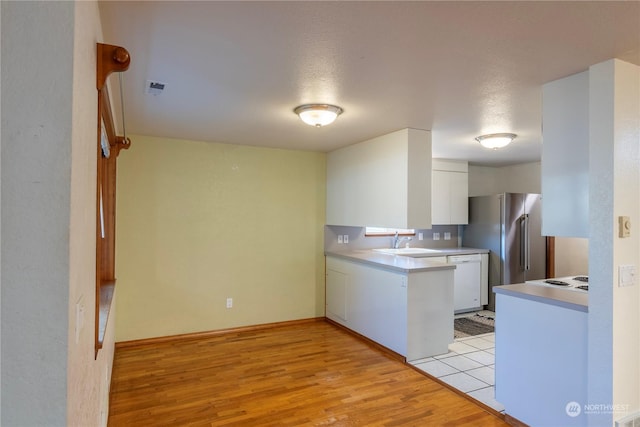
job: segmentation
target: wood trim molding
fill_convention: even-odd
[[[488,412],[503,420],[504,418],[504,414],[483,403],[473,398],[467,394],[439,379],[419,369],[410,363],[407,362],[405,357],[346,327],[328,318],[325,318],[326,322],[331,324],[360,339],[369,345],[381,351],[395,359],[405,364],[421,374],[438,383],[451,390],[458,395],[484,408]],[[523,424],[522,424],[515,427],[529,427]]]
[[[390,357],[403,363],[407,363],[405,357],[398,353],[374,341],[369,338],[358,333],[330,319],[325,317],[325,321],[335,326],[356,337],[368,344],[368,345],[377,349],[381,351],[390,356]]]
[[[101,112],[99,116],[102,121],[99,124],[99,133],[101,129],[102,123],[104,123],[104,127],[113,157],[117,158],[122,149],[129,149],[131,143],[130,139],[123,136],[116,136],[115,125],[113,119],[113,115],[111,107],[111,103],[109,93],[106,86],[98,92],[98,100]]]
[[[111,73],[116,72],[122,72],[128,70],[130,63],[130,54],[125,48],[118,46],[100,43],[97,43],[97,77],[96,84],[99,91],[106,85],[106,80]]]
[[[510,415],[505,413],[504,416],[505,422],[510,425],[514,427],[530,427],[527,424]]]
[[[227,334],[256,331],[281,327],[315,322],[324,321],[324,317],[311,318],[262,324],[224,329],[200,332],[189,333],[166,336],[116,342],[115,349],[122,348],[142,347],[148,345],[188,340],[205,339],[211,337]]]
[[[551,278],[555,277],[555,237],[551,236],[546,238],[546,277]]]
[[[102,124],[101,120],[104,121],[105,130],[111,147],[117,157],[121,149],[128,149],[130,145],[130,139],[116,135],[115,128],[108,89],[106,85],[106,81],[109,75],[114,72],[123,72],[129,69],[131,57],[128,51],[124,48],[119,46],[97,43],[97,70],[96,74],[97,78],[96,85],[98,92],[98,103],[100,111],[98,127],[100,136],[100,131]]]
[[[103,345],[104,333],[109,315],[115,281],[115,235],[116,165],[117,157],[121,149],[128,149],[131,141],[125,137],[118,137],[116,133],[107,81],[110,74],[114,72],[125,72],[129,67],[131,58],[127,50],[119,46],[97,43],[96,65],[97,111],[97,162],[96,173],[97,177],[96,190],[96,287],[95,310],[95,358]],[[108,141],[110,155],[104,157],[101,143],[103,128]],[[102,234],[104,229],[104,239]]]

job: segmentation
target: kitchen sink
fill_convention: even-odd
[[[373,251],[388,254],[396,255],[417,256],[423,254],[437,253],[441,250],[422,248],[382,248],[378,249],[373,249]]]

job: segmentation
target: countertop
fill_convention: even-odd
[[[478,254],[478,253],[482,254],[491,252],[487,249],[483,249],[464,247],[458,247],[454,248],[449,248],[437,249],[438,252],[428,253],[424,254],[420,254],[419,257],[427,257],[448,256],[459,255]]]
[[[588,312],[588,293],[574,291],[525,283],[519,284],[497,286],[493,287],[493,291],[497,294],[507,295],[514,297],[526,299],[557,306],[563,307],[577,311]]]
[[[375,252],[371,249],[365,249],[340,252],[326,251],[325,255],[362,263],[385,269],[407,273],[448,269],[454,269],[455,265],[430,260],[429,258],[453,255],[459,255],[479,253],[488,253],[489,251],[485,249],[461,248],[449,248],[430,253],[420,254],[419,257],[400,255],[393,255]]]

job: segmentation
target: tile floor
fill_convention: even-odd
[[[495,347],[495,333],[489,333],[480,335],[457,339],[449,346],[449,353],[411,362],[417,368],[445,382],[498,411],[503,412],[504,406],[495,400],[495,373],[494,369],[495,359],[494,351]],[[493,314],[492,312],[486,313],[480,312],[480,314]]]

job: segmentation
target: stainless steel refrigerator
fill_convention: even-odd
[[[488,309],[495,310],[495,296],[491,287],[507,284],[523,283],[527,280],[542,279],[546,278],[546,239],[541,233],[541,196],[537,194],[505,193],[497,195],[473,197],[469,197],[469,224],[463,227],[463,246],[468,247],[489,249],[489,300]]]

